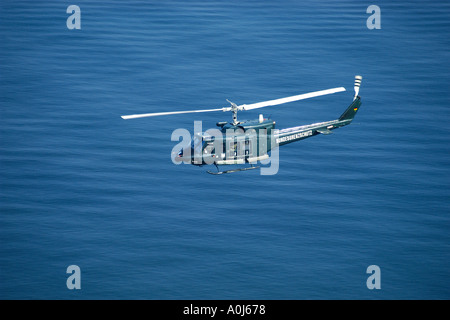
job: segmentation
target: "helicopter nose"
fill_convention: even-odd
[[[197,163],[194,163],[194,158],[191,156],[189,156],[189,152],[184,152],[186,151],[183,149],[181,149],[178,153],[174,152],[173,154],[172,152],[173,161],[177,163],[186,162],[184,163],[195,164]],[[189,151],[188,149],[187,151]],[[186,155],[184,154],[186,153]]]
[[[178,163],[183,161],[183,160],[182,156],[178,155],[176,155],[173,159],[174,161]]]

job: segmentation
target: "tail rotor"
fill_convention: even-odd
[[[359,93],[360,86],[362,81],[362,76],[358,75],[356,77],[355,75],[355,80],[354,89],[355,93],[354,100],[356,99]]]

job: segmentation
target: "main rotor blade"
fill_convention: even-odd
[[[239,110],[250,110],[264,107],[277,105],[286,103],[305,99],[335,93],[344,91],[347,89],[340,87],[336,88],[302,94],[294,96],[256,103],[250,104],[244,104],[236,107]],[[197,110],[184,111],[164,112],[154,113],[140,114],[128,115],[120,116],[124,119],[133,119],[138,118],[159,116],[180,114],[197,113],[209,112],[222,111],[231,111],[234,109],[231,107],[226,107],[222,108],[215,109]]]
[[[197,110],[185,111],[165,112],[154,113],[140,114],[128,115],[120,116],[124,119],[133,119],[137,118],[150,117],[168,115],[180,114],[193,113],[211,112],[218,111],[226,111],[229,109],[227,108],[219,108],[221,109],[217,109]]]
[[[343,87],[334,88],[330,89],[307,93],[294,96],[267,101],[257,103],[240,105],[239,108],[242,110],[250,110],[264,107],[277,105],[286,103],[305,99],[319,96],[331,94],[347,90]]]

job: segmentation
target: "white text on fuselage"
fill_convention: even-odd
[[[287,136],[285,136],[281,138],[277,138],[276,141],[277,144],[283,143],[289,141],[294,140],[312,135],[312,130],[307,130],[309,131],[302,132]]]

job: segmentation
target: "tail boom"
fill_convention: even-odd
[[[277,145],[283,145],[305,139],[309,137],[314,136],[320,134],[331,134],[333,130],[350,124],[354,118],[361,105],[361,100],[359,95],[350,105],[338,119],[325,122],[316,123],[312,124],[289,128],[279,130],[275,140]]]

